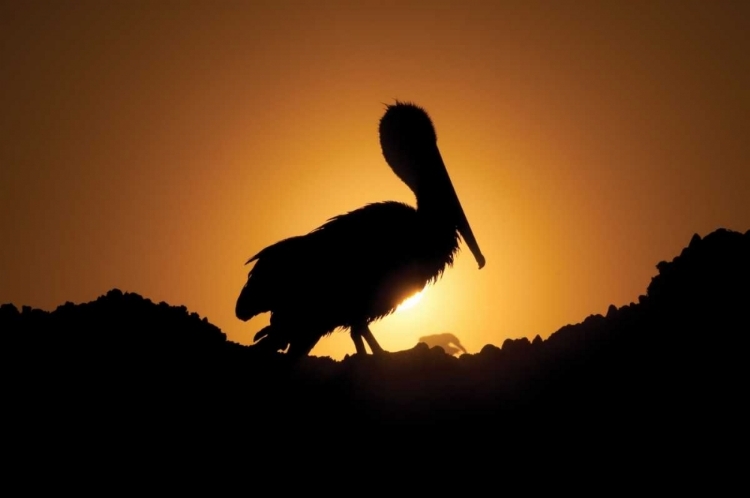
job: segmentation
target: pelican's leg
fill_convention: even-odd
[[[364,344],[362,337],[362,331],[360,327],[356,326],[351,326],[351,337],[355,345],[356,351],[358,355],[367,355]]]
[[[375,354],[380,354],[385,353],[383,349],[378,343],[367,325],[365,325],[362,330],[361,334],[367,342],[374,355]]]

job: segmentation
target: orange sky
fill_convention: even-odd
[[[217,2],[1,2],[0,7],[0,64],[3,69],[0,116],[0,301],[51,309],[66,301],[88,302],[114,287],[189,308],[222,328],[232,340],[247,344],[268,319],[262,316],[244,324],[234,317],[234,303],[248,273],[243,261],[272,242],[313,229],[332,216],[381,199],[414,203],[412,194],[384,164],[376,128],[387,101],[411,100],[426,108],[436,124],[440,149],[488,265],[480,271],[466,247],[440,282],[428,289],[418,306],[379,321],[371,328],[383,347],[392,350],[412,347],[420,336],[453,331],[471,353],[509,338],[547,336],[558,327],[633,301],[645,290],[658,262],[676,256],[695,232],[705,235],[719,226],[742,231],[750,229],[750,27],[750,8],[743,2],[507,2],[414,3],[398,2]],[[324,338],[312,353],[339,358],[355,350],[347,333]]]

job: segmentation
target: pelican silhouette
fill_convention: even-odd
[[[426,111],[413,103],[397,101],[387,106],[378,126],[383,156],[393,171],[416,195],[417,208],[395,201],[374,203],[333,218],[306,235],[288,238],[267,247],[248,260],[246,264],[255,262],[236,302],[236,316],[244,322],[261,313],[271,312],[270,323],[255,335],[253,347],[272,352],[285,350],[289,356],[306,356],[320,339],[338,329],[349,329],[357,354],[366,354],[363,338],[375,355],[384,352],[369,329],[369,324],[392,313],[402,301],[438,279],[447,267],[452,265],[462,237],[472,252],[480,269],[486,264],[454,189],[438,148],[435,129]]]

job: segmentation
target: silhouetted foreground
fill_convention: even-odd
[[[746,338],[750,330],[750,234],[718,230],[702,239],[696,235],[673,262],[661,262],[646,294],[633,303],[561,328],[546,340],[506,340],[501,348],[488,344],[477,354],[465,354],[456,358],[422,344],[409,351],[387,354],[383,357],[348,357],[341,361],[306,356],[296,365],[280,354],[269,358],[254,355],[251,349],[228,341],[218,328],[183,308],[154,303],[137,295],[113,290],[91,303],[63,305],[53,312],[3,305],[0,314],[5,366],[13,365],[8,390],[14,414],[27,421],[44,417],[44,426],[64,430],[114,417],[127,427],[140,424],[165,428],[176,421],[221,432],[224,423],[272,434],[311,430],[316,434],[335,428],[360,441],[368,435],[367,423],[412,426],[420,432],[427,427],[449,427],[460,433],[470,429],[496,439],[525,438],[542,431],[580,440],[584,434],[605,444],[629,441],[634,434],[670,444],[698,445],[713,441],[733,441],[746,422],[747,364]]]

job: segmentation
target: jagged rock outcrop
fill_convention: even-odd
[[[252,426],[283,427],[314,427],[350,418],[382,424],[493,427],[504,421],[518,421],[543,413],[574,425],[590,418],[601,423],[614,413],[644,423],[644,412],[658,418],[681,416],[694,421],[696,406],[706,407],[728,427],[747,414],[740,397],[746,386],[745,336],[750,328],[750,234],[721,229],[702,238],[696,235],[677,258],[657,265],[658,272],[639,301],[619,308],[610,305],[605,315],[593,314],[578,324],[563,326],[546,340],[508,339],[501,346],[487,345],[478,353],[452,357],[423,343],[410,350],[377,357],[348,357],[341,361],[310,357],[292,365],[283,355],[259,356],[252,349],[228,341],[220,329],[184,308],[153,302],[136,294],[113,290],[89,304],[67,303],[50,312],[5,304],[0,309],[0,326],[4,355],[15,375],[12,392],[55,407],[64,392],[68,403],[86,405],[106,399],[113,403],[143,404],[165,410],[208,403],[218,413],[241,413]]]

